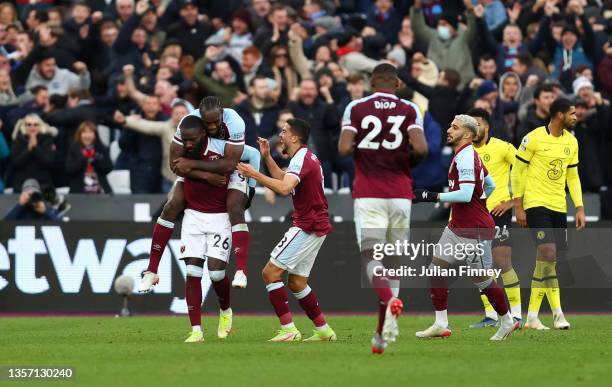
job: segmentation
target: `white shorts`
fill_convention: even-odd
[[[319,250],[327,236],[318,236],[315,234],[310,234],[305,232],[298,227],[291,227],[274,249],[271,254],[270,261],[276,266],[293,274],[308,278]]]
[[[203,213],[190,209],[186,209],[183,217],[181,233],[181,259],[190,258],[197,258],[206,259],[206,257],[218,259],[227,262],[229,258],[232,242],[231,226],[228,213]]]
[[[234,189],[244,193],[248,196],[249,192],[248,179],[239,173],[236,169],[229,177],[228,189]]]
[[[411,200],[397,198],[393,199],[373,198],[358,198],[354,200],[354,216],[357,240],[360,250],[368,250],[372,248],[371,244],[382,242],[394,243],[398,240],[409,240],[411,205]]]
[[[488,269],[492,268],[492,240],[481,240],[463,237],[456,234],[450,229],[446,227],[438,242],[439,248],[437,246],[433,255],[447,262],[452,266],[457,264],[464,265],[477,269]]]

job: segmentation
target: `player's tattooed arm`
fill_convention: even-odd
[[[344,157],[352,155],[354,148],[355,138],[357,133],[352,130],[344,129],[346,130],[342,130],[338,144],[338,149],[339,155]]]
[[[292,174],[285,174],[282,179],[278,179],[269,177],[258,171],[248,164],[244,163],[238,163],[237,169],[243,176],[255,179],[260,184],[272,190],[278,194],[285,196],[291,193],[298,184],[299,182],[299,178]]]

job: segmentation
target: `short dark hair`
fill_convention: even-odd
[[[557,113],[564,113],[568,112],[571,108],[573,106],[575,106],[575,104],[569,100],[565,98],[557,98],[551,105],[549,109],[549,112],[551,119],[555,117]]]
[[[373,69],[372,74],[372,78],[376,77],[381,78],[386,81],[390,81],[393,79],[397,78],[397,69],[392,65],[388,63],[383,63],[378,65]]]
[[[479,108],[473,108],[469,110],[468,110],[466,114],[473,117],[477,117],[482,118],[490,127],[490,115],[485,109]]]
[[[365,80],[365,79],[362,74],[358,73],[353,73],[355,74],[350,74],[346,79],[348,84],[355,84],[359,82],[364,82]]]
[[[489,54],[485,54],[480,57],[480,61],[486,61],[495,60],[495,58]]]
[[[222,105],[220,99],[216,96],[207,96],[201,100],[199,107],[200,113],[203,114],[205,110],[206,111],[215,110],[222,110]]]
[[[554,92],[553,87],[551,84],[544,84],[537,86],[534,92],[534,99],[539,99],[541,93],[546,92]]]
[[[258,80],[262,80],[267,81],[267,77],[266,77],[262,75],[255,75],[249,82],[249,86],[252,87],[254,86],[256,81]]]
[[[180,121],[179,126],[179,130],[191,130],[193,129],[204,130],[202,123],[202,121],[199,117],[192,115],[187,115]]]
[[[35,95],[39,93],[40,91],[44,90],[48,90],[48,88],[46,86],[42,85],[38,85],[36,86],[35,86],[30,89],[30,93],[33,95]]]
[[[302,144],[307,144],[309,139],[310,131],[310,124],[304,120],[298,118],[288,119],[287,122],[291,128],[291,132],[298,136]]]
[[[460,83],[461,82],[461,78],[460,74],[456,70],[448,68],[444,68],[446,69],[443,69],[444,73],[444,78],[448,83],[451,88],[456,89]]]

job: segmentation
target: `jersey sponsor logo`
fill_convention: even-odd
[[[374,105],[375,109],[393,109],[397,107],[397,105],[395,102],[387,101],[374,101]]]
[[[460,181],[465,179],[466,180],[473,180],[474,175],[474,169],[462,169],[460,170],[459,171],[459,179]]]
[[[555,159],[548,164],[552,167],[547,171],[547,175],[550,180],[557,180],[561,178],[563,174],[563,169],[562,171],[563,163],[560,159]]]

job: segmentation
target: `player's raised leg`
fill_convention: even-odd
[[[285,271],[272,263],[268,262],[262,271],[262,275],[268,294],[269,299],[279,320],[281,327],[273,338],[269,340],[273,342],[294,341],[301,341],[301,334],[294,324],[288,303],[288,294],[287,289],[282,281],[282,277]]]
[[[188,343],[204,341],[203,332],[201,324],[201,317],[202,295],[201,282],[203,274],[203,266],[204,260],[200,258],[185,258],[186,270],[186,281],[185,292],[188,314],[192,328],[192,330],[189,337],[184,341]]]
[[[247,262],[250,236],[248,226],[245,220],[245,212],[248,199],[248,186],[245,178],[236,171],[230,177],[228,188],[227,201],[227,209],[230,218],[233,250],[236,261],[236,272],[232,284],[233,287],[242,288],[246,288],[247,284]]]
[[[178,217],[185,209],[185,202],[182,178],[178,178],[169,194],[161,214],[157,220],[153,230],[148,267],[144,273],[138,288],[139,293],[147,293],[153,290],[153,288],[159,281],[159,277],[157,273],[161,258],[174,230],[174,223]]]

